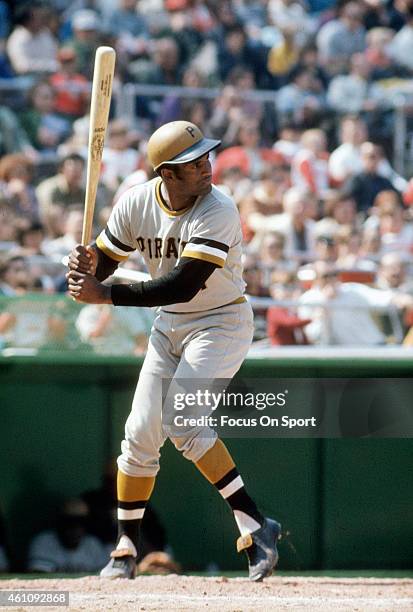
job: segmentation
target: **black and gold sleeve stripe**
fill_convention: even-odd
[[[130,253],[135,249],[123,243],[111,233],[108,227],[106,227],[97,238],[96,243],[99,249],[112,259],[119,262],[125,260],[129,257]]]
[[[197,237],[193,237],[186,245],[182,253],[182,257],[194,258],[213,263],[220,267],[224,267],[227,256],[230,247],[224,243],[214,240]]]

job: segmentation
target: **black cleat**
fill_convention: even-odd
[[[100,571],[100,577],[112,579],[134,579],[136,575],[136,557],[127,549],[122,549],[118,550],[114,550],[111,554],[111,558],[107,565]]]
[[[237,551],[240,552],[244,550],[248,558],[249,572],[249,579],[253,581],[260,581],[264,578],[270,576],[278,561],[277,541],[281,536],[281,525],[274,520],[265,517],[263,526],[254,532],[237,539]]]

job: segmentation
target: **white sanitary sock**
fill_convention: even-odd
[[[133,554],[136,558],[137,554],[137,551],[135,546],[130,538],[126,535],[122,535],[116,547],[116,550],[126,548],[132,551]]]
[[[234,510],[234,516],[239,529],[240,533],[242,537],[259,529],[261,526],[257,521],[250,516],[243,512],[239,510]]]

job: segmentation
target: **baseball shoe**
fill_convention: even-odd
[[[277,541],[281,536],[281,525],[274,520],[265,517],[263,526],[254,532],[237,539],[237,548],[238,552],[245,551],[248,559],[249,573],[249,579],[253,581],[260,581],[265,577],[270,576],[278,561]]]
[[[134,579],[136,575],[136,558],[129,549],[121,549],[112,551],[110,560],[106,566],[100,571],[100,577],[112,579]]]

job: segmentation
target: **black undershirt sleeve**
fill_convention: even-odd
[[[188,302],[202,289],[206,281],[218,266],[213,263],[192,258],[182,257],[177,266],[169,273],[157,279],[129,285],[111,285],[111,297],[114,305],[127,306],[144,306],[149,307]]]
[[[114,260],[105,254],[102,250],[97,247],[96,242],[91,245],[98,254],[98,261],[95,276],[97,280],[102,281],[111,276],[118,266],[118,262]]]

